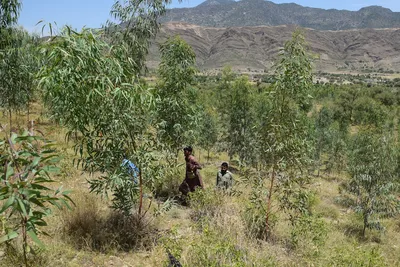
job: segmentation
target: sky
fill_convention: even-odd
[[[60,27],[67,24],[79,30],[84,26],[91,28],[99,28],[110,18],[109,13],[114,0],[22,0],[22,8],[19,20],[19,24],[30,32],[41,32],[42,24],[35,26],[38,22],[42,20],[46,23],[50,23],[54,24],[54,21]],[[319,0],[273,0],[274,3],[296,3],[304,6],[328,9],[332,8],[339,9],[343,9],[355,11],[363,7],[373,5],[379,5],[390,9],[395,12],[400,12],[400,0],[327,0],[323,1]],[[205,0],[184,0],[180,3],[176,0],[173,1],[170,7],[192,7],[197,5]]]

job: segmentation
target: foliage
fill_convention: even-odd
[[[309,92],[312,86],[312,77],[310,60],[308,58],[304,46],[304,39],[300,32],[297,31],[293,33],[293,38],[286,43],[279,62],[276,69],[276,81],[271,92],[264,93],[270,97],[269,104],[259,108],[257,116],[259,120],[257,127],[257,133],[260,144],[260,159],[264,169],[267,170],[271,168],[271,179],[268,191],[266,213],[266,224],[268,229],[271,210],[272,195],[275,190],[275,179],[278,173],[282,172],[285,176],[289,176],[285,184],[281,185],[285,187],[290,187],[292,183],[296,183],[297,177],[303,177],[296,174],[307,164],[310,148],[308,140],[308,123],[306,113],[310,108],[310,97]]]
[[[379,219],[383,217],[397,215],[399,210],[399,201],[393,193],[394,193],[398,185],[396,181],[397,175],[396,171],[397,165],[396,153],[394,144],[391,138],[385,135],[379,136],[370,131],[362,131],[352,139],[349,156],[348,170],[351,178],[344,189],[354,196],[352,207],[358,212],[362,214],[363,220],[363,237],[365,234],[365,230],[373,228],[378,229],[382,229]]]
[[[160,81],[157,93],[158,97],[157,106],[158,132],[159,137],[162,142],[169,146],[169,150],[177,152],[179,148],[186,143],[192,143],[196,140],[193,140],[196,133],[194,129],[198,122],[195,110],[195,97],[188,87],[194,82],[194,76],[196,71],[194,67],[195,63],[195,55],[191,47],[183,40],[179,37],[169,38],[169,39],[160,46],[161,56],[161,62],[159,68]]]
[[[251,126],[253,121],[253,116],[251,107],[252,105],[252,89],[247,77],[243,76],[238,78],[234,81],[230,95],[230,102],[227,108],[229,119],[228,138],[229,148],[228,150],[231,157],[236,154],[237,154],[242,162],[251,162],[255,154],[251,149],[251,143],[254,138],[252,136],[254,133]]]
[[[13,27],[17,23],[19,16],[22,4],[20,0],[2,0],[0,3],[0,51],[7,48],[11,45],[12,47],[12,42],[11,38],[13,33]]]
[[[312,215],[303,215],[296,220],[291,230],[290,237],[290,241],[291,245],[295,248],[302,249],[308,249],[314,253],[318,253],[318,250],[325,244],[327,236],[328,230],[326,224],[323,219]]]
[[[19,110],[28,108],[28,120],[29,118],[29,104],[33,97],[33,93],[35,82],[35,75],[39,69],[39,62],[37,50],[37,37],[29,35],[24,29],[13,28],[11,31],[10,43],[13,45],[3,51],[0,57],[0,93],[2,96],[0,100],[0,107],[9,110],[10,114],[10,128],[12,127],[11,123],[11,110]]]
[[[0,2],[0,29],[6,28],[12,26],[12,25],[17,23],[19,15],[19,13],[21,9],[21,1],[17,0],[4,0]]]
[[[202,114],[200,124],[199,144],[202,148],[206,149],[208,156],[208,160],[209,158],[210,150],[214,147],[218,140],[218,132],[219,128],[217,126],[217,118],[215,113],[207,110],[202,112]]]
[[[378,102],[368,97],[358,97],[354,102],[354,122],[358,124],[367,125],[373,125],[379,127],[383,125],[387,116],[383,106]]]
[[[201,190],[197,190],[189,194],[189,204],[192,210],[191,214],[191,218],[195,221],[202,225],[209,220],[215,215],[219,208],[219,206],[222,201],[222,195],[218,191],[211,189],[203,189]]]
[[[0,211],[0,214],[5,216],[6,220],[6,228],[0,239],[0,243],[7,242],[7,243],[21,236],[25,263],[27,266],[27,254],[34,250],[29,246],[28,237],[40,247],[44,246],[42,242],[38,239],[38,234],[47,234],[39,228],[47,225],[45,217],[51,214],[51,206],[55,206],[60,209],[65,205],[69,207],[68,202],[73,201],[68,197],[69,191],[64,191],[60,188],[54,191],[44,184],[56,182],[50,178],[50,174],[59,171],[54,165],[59,159],[53,148],[53,144],[42,138],[28,135],[26,131],[23,135],[18,135],[14,134],[7,140],[0,141],[0,179],[1,183],[0,194],[0,200],[4,201]]]
[[[376,267],[387,266],[387,264],[384,257],[379,249],[375,247],[370,248],[366,247],[362,247],[355,244],[353,244],[349,246],[340,247],[336,249],[333,255],[330,259],[329,266],[345,266]]]
[[[159,29],[159,17],[163,15],[166,11],[166,5],[170,3],[170,0],[155,0],[151,1],[143,0],[115,0],[110,12],[113,19],[112,21],[107,21],[107,24],[105,28],[107,39],[114,45],[121,46],[121,53],[118,53],[123,72],[132,72],[138,76],[145,68],[145,60],[151,40],[157,33]],[[129,57],[124,59],[127,54]]]
[[[217,109],[219,117],[220,129],[220,138],[222,145],[221,149],[225,151],[229,151],[229,140],[230,118],[230,111],[232,107],[232,89],[233,83],[235,79],[235,74],[232,70],[230,66],[225,66],[222,71],[221,76],[218,82],[215,90],[213,90],[214,98],[209,100]]]
[[[193,247],[190,253],[188,261],[191,263],[187,266],[199,266],[222,267],[226,267],[230,266],[241,267],[247,266],[246,261],[247,251],[235,245],[234,241],[230,236],[224,235],[219,231],[209,228],[205,228],[202,233],[202,237],[199,243],[194,246]]]
[[[136,79],[132,67],[129,74],[120,61],[121,47],[115,46],[111,47],[87,29],[79,33],[67,29],[62,37],[56,38],[46,51],[48,62],[41,72],[42,78],[40,84],[43,90],[44,98],[52,113],[54,118],[58,119],[69,128],[68,137],[78,136],[76,150],[81,159],[76,162],[87,170],[93,172],[99,171],[105,175],[91,182],[91,190],[97,193],[106,193],[110,188],[113,192],[114,207],[129,214],[139,195],[139,212],[141,208],[141,198],[143,191],[143,184],[153,185],[151,180],[159,178],[155,162],[158,156],[151,151],[155,143],[147,129],[152,120],[154,112],[153,100],[151,89]],[[128,175],[121,170],[120,166],[124,157],[134,162],[139,169],[139,182],[137,186]],[[127,54],[124,64],[133,61]]]
[[[267,203],[265,203],[265,199],[268,195],[268,191],[264,177],[266,173],[262,171],[257,172],[253,172],[249,169],[244,170],[244,180],[247,184],[251,186],[250,200],[245,209],[242,215],[242,217],[246,226],[246,230],[251,237],[263,240],[267,239],[271,233],[270,232],[275,226],[278,221],[278,214],[275,209],[269,209],[269,226],[266,225],[267,207]]]

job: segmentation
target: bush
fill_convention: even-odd
[[[154,187],[155,189],[154,195],[158,198],[164,199],[176,197],[176,196],[180,195],[179,188],[179,187],[183,180],[181,169],[177,167],[173,167],[169,168],[168,167],[164,167],[164,177],[162,178],[157,180]]]
[[[247,232],[250,237],[262,240],[266,240],[268,238],[268,234],[266,224],[266,209],[258,207],[252,203],[246,208],[246,209],[243,213],[242,217],[245,223]],[[269,225],[270,223],[269,229],[273,229],[278,221],[278,218],[275,213],[271,213],[269,217]]]
[[[313,251],[314,254],[318,252],[320,247],[322,247],[325,243],[327,235],[327,228],[325,222],[321,218],[314,216],[302,216],[296,220],[296,222],[291,229],[291,233],[290,242],[292,247],[297,249],[300,248],[304,251]]]
[[[219,208],[222,203],[222,199],[223,197],[221,193],[213,189],[199,189],[194,192],[189,193],[189,204],[192,209],[191,213],[191,217],[195,222],[199,222],[201,225],[206,222],[214,216],[215,216]]]
[[[262,265],[257,264],[250,259],[248,254],[248,250],[236,244],[235,243],[231,236],[224,234],[223,229],[213,229],[205,228],[200,240],[193,244],[189,252],[188,259],[185,266],[196,266],[219,267],[226,267],[265,266],[276,266],[275,262],[267,257],[263,259]]]
[[[74,244],[79,249],[86,249],[104,252],[113,249],[117,249],[125,251],[142,248],[147,249],[153,245],[158,237],[158,233],[154,223],[150,215],[142,217],[142,218],[135,214],[130,216],[126,216],[118,212],[102,213],[98,204],[98,200],[91,195],[86,194],[82,194],[82,197],[73,211],[64,213],[62,217],[64,228],[64,237],[69,237],[70,242]]]
[[[372,247],[374,248],[367,248],[361,247],[355,244],[352,246],[346,246],[337,248],[334,253],[329,262],[328,266],[338,266],[361,267],[374,267],[387,266],[384,258],[378,248]]]

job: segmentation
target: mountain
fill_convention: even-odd
[[[193,8],[177,8],[168,10],[166,15],[162,18],[161,22],[185,22],[202,26],[217,27],[226,27],[257,26],[264,25],[268,26],[287,25],[297,25],[308,28],[323,30],[338,30],[351,29],[374,28],[393,28],[400,27],[400,12],[393,12],[389,9],[378,6],[372,6],[363,8],[358,11],[351,11],[331,9],[327,10],[323,9],[306,7],[292,3],[288,4],[276,4],[270,1],[258,0],[243,0],[239,1],[227,0],[208,0]]]
[[[290,39],[295,26],[266,26],[244,27],[206,27],[184,23],[164,23],[155,43],[163,42],[168,36],[179,35],[192,46],[197,56],[197,62],[200,69],[218,69],[228,64],[237,69],[248,69],[259,70],[270,69],[285,41]],[[400,71],[400,29],[366,29],[331,31],[325,31],[309,29],[303,29],[305,37],[314,60],[315,69],[323,71],[332,72],[339,70],[378,71]],[[150,67],[157,67],[159,60],[159,53],[156,43],[151,48],[149,57]]]

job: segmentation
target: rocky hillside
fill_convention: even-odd
[[[304,7],[293,3],[287,4],[276,4],[270,1],[258,0],[243,0],[236,2],[232,0],[208,0],[193,8],[176,8],[168,11],[162,22],[180,21],[203,26],[216,27],[258,26],[263,25],[272,26],[293,24],[308,28],[323,30],[335,30],[369,28],[387,28],[400,27],[400,12],[393,12],[389,9],[378,6],[372,6],[363,8],[358,11],[351,11],[331,9],[327,10],[315,8]]]
[[[295,26],[277,26],[239,27],[219,28],[198,26],[185,23],[167,23],[163,26],[156,43],[160,43],[168,36],[180,34],[194,49],[197,56],[198,66],[202,69],[216,69],[228,64],[236,68],[259,70],[270,69],[285,41],[291,38]],[[324,31],[308,29],[304,29],[305,36],[314,59],[315,69],[323,71],[351,70],[366,71],[400,71],[400,29],[367,29],[332,31]],[[152,45],[150,57],[150,67],[156,67],[159,60],[157,45]]]

